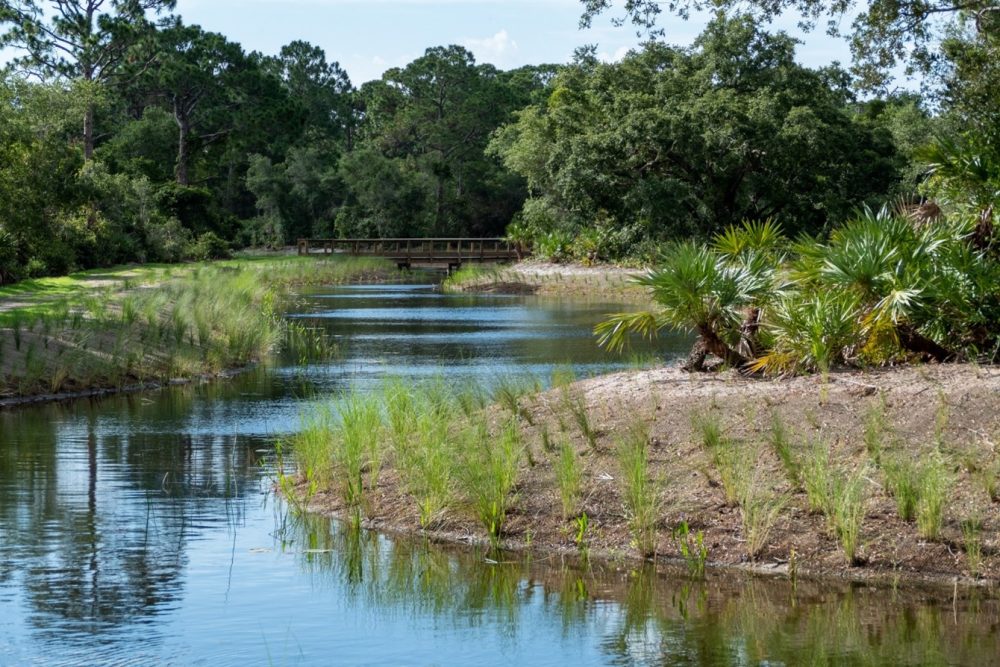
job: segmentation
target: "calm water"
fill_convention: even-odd
[[[344,530],[326,519],[290,517],[270,492],[274,438],[295,429],[314,396],[332,394],[350,384],[371,385],[388,375],[486,381],[527,371],[543,378],[571,359],[578,375],[607,371],[624,363],[595,349],[589,329],[600,316],[620,307],[501,296],[446,296],[418,285],[339,288],[317,291],[304,298],[295,316],[327,329],[344,348],[342,360],[298,368],[289,358],[230,382],[0,413],[0,664],[206,664],[783,664],[990,664],[1000,656],[997,600],[944,593],[878,591],[717,576],[696,585],[673,573],[606,565],[588,567],[546,559],[490,564],[480,553]],[[683,341],[664,341],[660,356],[683,350]]]

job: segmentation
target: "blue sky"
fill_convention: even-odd
[[[585,44],[596,44],[603,59],[616,59],[640,42],[631,26],[614,27],[609,16],[599,19],[588,31],[577,28],[582,6],[577,0],[178,0],[177,12],[188,22],[221,33],[248,49],[273,54],[290,41],[302,39],[322,47],[331,61],[339,61],[356,85],[378,77],[386,68],[408,64],[430,46],[460,44],[470,49],[480,62],[488,62],[504,69],[530,64],[567,62],[576,47]],[[849,51],[843,42],[818,33],[802,36],[791,18],[777,25],[805,41],[797,53],[800,61],[809,66],[822,66],[834,60],[849,63]],[[668,43],[689,44],[705,24],[704,16],[685,21],[664,16]]]

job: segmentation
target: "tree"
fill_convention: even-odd
[[[354,89],[347,74],[337,62],[328,63],[324,51],[320,48],[303,41],[294,41],[282,48],[277,57],[264,59],[264,67],[280,79],[290,98],[305,109],[302,118],[304,126],[314,133],[343,143],[346,150],[351,150],[356,122],[354,107]]]
[[[756,21],[767,23],[786,12],[797,12],[802,18],[801,25],[812,30],[822,19],[826,19],[827,33],[834,35],[840,34],[839,26],[844,17],[854,16],[850,41],[857,73],[861,75],[861,83],[868,88],[883,87],[888,78],[888,73],[899,60],[907,60],[911,68],[926,68],[932,60],[934,46],[944,24],[958,16],[967,16],[977,31],[996,33],[1000,4],[995,0],[837,0],[716,0],[709,2],[702,0],[624,0],[624,15],[615,18],[619,24],[629,20],[640,29],[662,34],[662,28],[655,27],[664,11],[686,19],[692,11],[711,9],[749,13]],[[581,25],[589,26],[592,19],[613,6],[612,0],[581,0],[584,8]]]
[[[150,12],[157,14],[174,8],[177,0],[59,0],[0,0],[0,25],[7,25],[8,29],[0,39],[0,46],[13,46],[27,53],[14,63],[43,79],[51,77],[66,78],[96,84],[105,84],[117,76],[129,56],[131,48],[152,27],[146,15]],[[92,102],[85,107],[83,127],[84,159],[91,159],[94,149],[94,119],[95,107]],[[94,92],[85,90],[86,95]]]
[[[471,53],[459,46],[432,48],[404,68],[389,69],[380,80],[363,85],[359,94],[363,118],[356,152],[371,161],[360,165],[358,155],[345,156],[341,171],[353,194],[353,210],[341,216],[341,222],[357,229],[405,229],[414,234],[444,235],[461,233],[500,234],[524,199],[523,183],[483,154],[491,133],[509,118],[513,110],[526,103],[542,76],[531,76],[526,72],[516,77],[503,74],[490,65],[477,65]],[[382,183],[357,176],[362,173],[397,184],[394,192],[387,191]]]
[[[714,20],[689,50],[652,43],[616,64],[604,64],[585,56],[558,74],[546,102],[517,113],[517,121],[498,130],[489,149],[526,180],[533,196],[545,205],[525,207],[521,223],[542,235],[561,230],[574,234],[596,227],[604,236],[634,226],[631,237],[663,238],[713,234],[744,219],[778,218],[789,233],[820,230],[865,200],[885,194],[899,178],[890,133],[860,121],[849,110],[850,97],[837,70],[809,70],[794,61],[794,41],[782,34],[770,35],[755,28],[749,19]]]
[[[249,65],[241,47],[217,33],[205,32],[198,26],[186,26],[179,22],[157,33],[156,48],[159,53],[157,61],[145,74],[150,89],[165,100],[177,126],[177,151],[175,165],[176,183],[186,186],[190,183],[189,168],[192,143],[197,141],[201,147],[222,139],[229,131],[231,125],[218,117],[226,113],[225,108],[239,102],[235,88],[236,76]]]

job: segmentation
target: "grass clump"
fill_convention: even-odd
[[[896,505],[899,517],[905,521],[913,521],[916,516],[917,508],[920,497],[922,471],[916,462],[906,456],[897,456],[889,460],[885,461],[882,467],[884,478],[884,486],[887,494],[892,497]]]
[[[497,381],[492,394],[493,400],[509,410],[515,418],[521,418],[530,425],[534,424],[531,412],[521,403],[521,399],[538,392],[538,383],[525,378],[503,377]]]
[[[568,411],[579,430],[581,434],[586,440],[592,450],[597,450],[597,440],[598,434],[591,422],[589,413],[584,398],[571,392],[565,385],[562,391],[562,401],[564,409]]]
[[[339,407],[340,427],[334,441],[334,464],[340,479],[342,498],[345,503],[355,514],[359,513],[365,500],[366,487],[373,490],[376,486],[384,455],[381,407],[376,396],[351,392],[341,399]]]
[[[982,532],[983,524],[981,517],[974,515],[962,520],[961,527],[963,538],[963,545],[965,552],[970,575],[974,578],[978,578],[981,570],[983,556],[982,547],[982,540],[981,536]]]
[[[474,515],[484,527],[494,548],[499,548],[508,509],[513,501],[512,494],[517,482],[523,447],[517,425],[512,421],[507,424],[496,438],[491,436],[485,421],[478,421],[465,430],[460,455],[462,460],[457,476],[460,491]]]
[[[891,432],[886,412],[884,395],[879,401],[869,408],[866,414],[863,431],[863,439],[867,453],[873,462],[877,465],[881,465],[886,436]]]
[[[840,482],[834,485],[833,494],[833,523],[836,534],[848,563],[853,565],[858,563],[858,552],[860,545],[861,530],[865,515],[865,507],[868,499],[867,484],[867,470],[863,468],[846,478],[837,476]]]
[[[801,466],[794,453],[792,441],[786,425],[776,412],[772,416],[768,440],[771,448],[779,460],[787,478],[793,489],[802,489],[802,481]]]
[[[582,469],[578,454],[570,442],[564,441],[560,447],[555,463],[555,475],[562,505],[562,514],[564,521],[576,515],[582,496],[582,484],[583,480]]]
[[[746,542],[747,556],[755,561],[766,546],[778,517],[790,499],[784,494],[778,494],[768,488],[761,469],[756,466],[757,452],[751,449],[737,462],[733,464],[737,492],[737,502],[740,509],[741,521]]]
[[[916,520],[919,533],[928,540],[936,540],[940,537],[944,521],[944,512],[948,497],[951,491],[952,479],[948,467],[939,452],[935,451],[924,463],[921,470],[919,485],[919,497],[916,510]]]
[[[724,434],[721,422],[715,413],[692,416],[693,431],[699,436],[712,464],[718,473],[727,504],[731,506],[739,506],[745,473],[741,467],[745,460],[736,443]]]
[[[620,489],[628,523],[636,548],[645,558],[656,554],[657,533],[656,532],[663,506],[663,491],[661,482],[652,478],[649,470],[648,447],[649,438],[648,427],[643,423],[634,423],[624,439],[619,440],[617,456],[622,479]]]

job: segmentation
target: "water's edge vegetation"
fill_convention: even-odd
[[[748,380],[737,376],[693,376],[671,368],[636,371],[577,382],[566,369],[554,373],[548,392],[536,381],[507,379],[489,391],[480,386],[453,387],[439,381],[421,384],[392,380],[374,394],[349,393],[321,405],[305,422],[301,433],[282,442],[280,452],[293,454],[279,470],[278,487],[300,509],[332,514],[354,525],[506,549],[673,561],[684,565],[695,579],[705,576],[706,567],[740,568],[787,577],[835,577],[892,583],[922,581],[990,586],[1000,568],[997,509],[1000,498],[1000,457],[990,399],[1000,387],[1000,374],[993,369],[959,366],[901,369],[872,376],[849,374],[775,381]]]
[[[139,276],[93,289],[78,288],[44,298],[30,289],[17,292],[26,304],[0,312],[0,404],[15,404],[26,399],[50,398],[96,391],[117,391],[132,387],[146,388],[198,378],[212,377],[257,363],[281,348],[304,360],[329,357],[337,350],[324,336],[283,317],[297,287],[386,279],[396,274],[396,268],[375,258],[336,258],[320,260],[281,258],[253,261],[232,261],[140,271]]]

